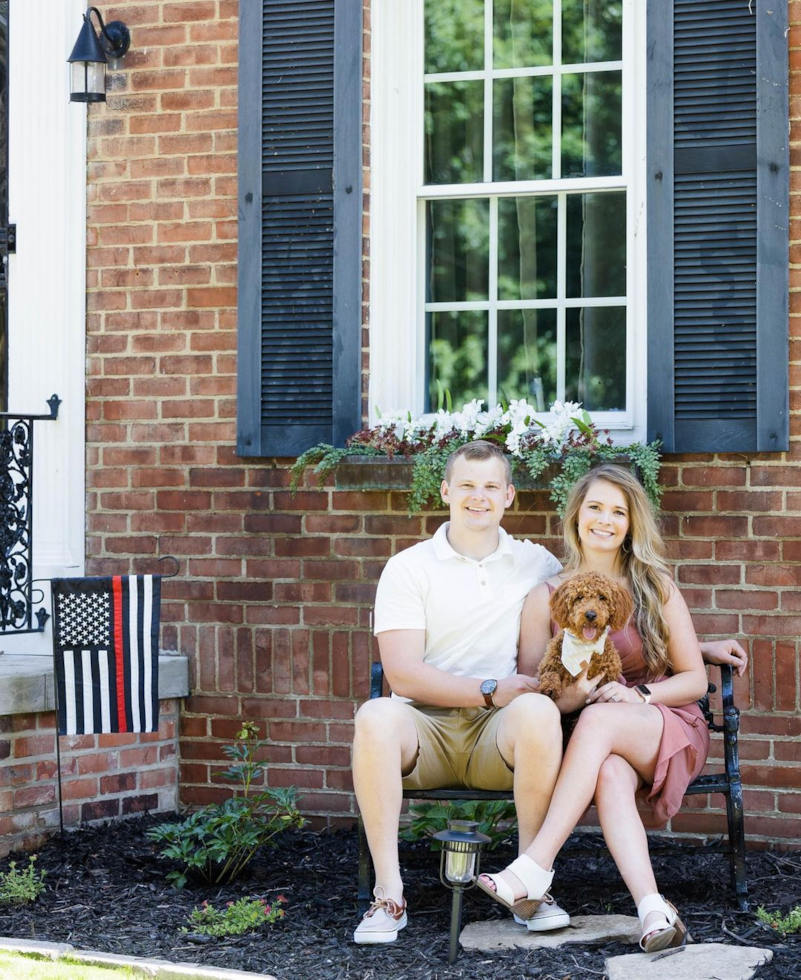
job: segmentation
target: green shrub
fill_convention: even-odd
[[[181,928],[182,932],[194,932],[216,937],[239,935],[256,930],[266,925],[270,925],[284,917],[284,909],[279,907],[286,902],[283,896],[279,895],[271,906],[264,899],[252,898],[243,898],[235,902],[229,902],[224,910],[219,910],[207,902],[203,902],[202,906],[194,908],[187,919],[191,929]]]
[[[478,822],[478,831],[490,837],[491,841],[486,848],[491,851],[516,831],[516,814],[513,802],[504,800],[481,800],[479,801],[459,801],[447,803],[412,803],[409,808],[409,812],[413,817],[412,822],[399,834],[404,840],[416,841],[431,837],[436,833],[447,829],[450,820],[469,820]],[[442,845],[439,841],[432,841],[432,850],[440,850]]]
[[[788,912],[787,916],[782,916],[780,911],[770,913],[766,911],[764,907],[760,906],[757,911],[757,918],[763,923],[779,933],[782,937],[795,933],[801,933],[801,906],[797,906]]]
[[[296,790],[291,787],[252,792],[252,784],[265,768],[255,760],[256,753],[268,743],[258,738],[258,726],[246,721],[238,734],[236,743],[223,749],[233,763],[226,771],[214,774],[241,784],[241,795],[236,795],[222,803],[205,806],[181,822],[161,824],[148,832],[148,837],[162,845],[161,856],[180,862],[184,869],[168,873],[167,878],[178,890],[185,886],[190,875],[195,874],[211,884],[220,884],[233,881],[241,874],[259,848],[266,844],[275,846],[274,837],[290,827],[301,827],[306,823],[297,808]]]
[[[31,854],[27,867],[19,872],[16,861],[10,861],[8,872],[0,873],[0,905],[24,905],[35,901],[45,888],[44,879],[46,871],[37,871],[35,867],[36,856]]]

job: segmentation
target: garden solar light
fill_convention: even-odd
[[[449,963],[454,964],[458,956],[461,925],[462,901],[463,891],[473,886],[479,870],[481,848],[491,841],[489,837],[476,831],[479,823],[473,821],[461,820],[448,821],[448,829],[435,834],[434,838],[442,843],[440,870],[440,879],[445,886],[453,891],[452,915],[451,919]]]
[[[105,74],[108,61],[114,62],[123,58],[130,46],[130,33],[126,25],[120,21],[115,21],[105,25],[101,15],[96,7],[90,7],[82,18],[84,22],[68,61],[71,65],[71,88],[70,101],[89,103],[106,101]],[[100,25],[102,40],[98,36],[89,18],[93,11],[96,15]]]

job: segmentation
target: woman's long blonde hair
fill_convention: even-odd
[[[665,556],[665,549],[650,502],[641,484],[629,469],[609,463],[597,466],[578,480],[572,489],[567,502],[563,523],[563,532],[566,548],[566,569],[575,570],[580,566],[583,556],[578,531],[578,514],[591,484],[597,480],[603,480],[621,489],[627,500],[629,511],[629,531],[620,552],[622,570],[629,580],[634,601],[635,623],[643,644],[643,656],[651,678],[663,676],[670,668],[667,646],[669,631],[663,615],[663,607],[669,596],[672,577]]]

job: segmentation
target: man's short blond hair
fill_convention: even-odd
[[[453,474],[453,468],[457,459],[462,458],[479,461],[497,459],[503,466],[504,476],[507,486],[512,483],[512,473],[509,458],[497,444],[484,440],[474,440],[463,445],[454,451],[448,458],[446,465],[444,478],[446,482],[450,482]]]

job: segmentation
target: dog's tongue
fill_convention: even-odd
[[[585,639],[589,642],[593,641],[596,637],[597,629],[594,627],[588,627],[583,627],[583,635]]]

